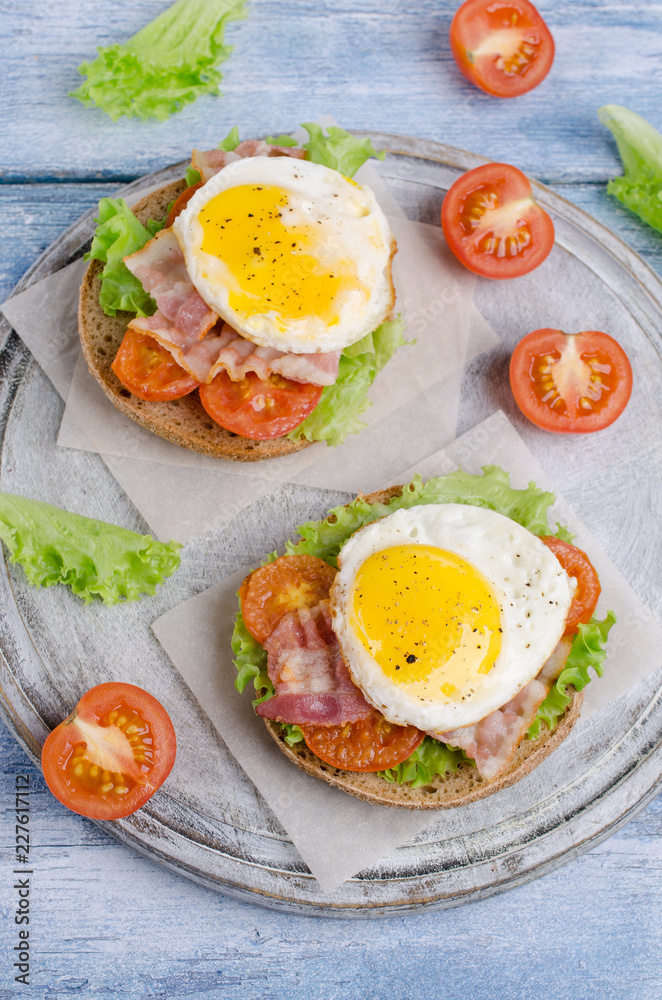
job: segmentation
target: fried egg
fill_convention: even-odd
[[[206,303],[239,332],[256,344],[298,354],[341,350],[371,332],[391,314],[394,298],[390,263],[395,247],[389,225],[371,190],[322,165],[289,157],[264,157],[243,158],[225,167],[196,192],[173,225],[191,280]]]
[[[354,682],[368,699],[389,721],[439,733],[474,724],[508,702],[537,674],[563,634],[573,591],[572,583],[556,558],[537,536],[495,511],[462,504],[423,505],[400,510],[361,529],[346,542],[339,557],[339,571],[331,592],[333,626]]]

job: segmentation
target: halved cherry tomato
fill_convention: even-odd
[[[523,414],[537,426],[550,431],[564,433],[583,433],[604,429],[619,417],[629,400],[632,388],[632,370],[626,354],[616,340],[602,331],[588,331],[575,334],[566,334],[558,330],[545,328],[533,332],[524,337],[515,348],[510,362],[510,383],[516,401]]]
[[[247,629],[262,644],[272,632],[280,618],[288,612],[303,608],[312,608],[327,598],[337,571],[321,559],[308,555],[282,556],[252,572],[243,582],[239,592],[243,619]]]
[[[375,772],[393,767],[405,760],[421,743],[425,734],[414,726],[401,726],[389,722],[378,712],[374,716],[340,726],[323,726],[305,725],[301,726],[306,744],[320,759],[333,766],[344,770],[360,772]]]
[[[153,338],[130,327],[128,327],[111,367],[118,379],[128,391],[142,399],[150,401],[163,401],[181,398],[196,389],[199,383],[175,361],[172,355]]]
[[[482,276],[499,279],[513,278],[527,273],[539,266],[549,253],[554,242],[554,228],[551,218],[533,199],[530,182],[520,170],[508,164],[491,163],[469,170],[453,184],[444,198],[441,214],[442,227],[447,243],[454,254],[467,268]]]
[[[91,818],[109,820],[127,816],[141,807],[165,780],[173,767],[176,751],[176,737],[170,718],[158,701],[145,691],[131,684],[112,682],[95,686],[81,698],[74,712],[49,734],[42,750],[42,764],[47,785],[56,798],[74,812]]]
[[[451,49],[460,70],[469,81],[487,93],[502,98],[519,96],[536,87],[547,74],[552,64],[555,50],[553,38],[538,11],[528,0],[467,0],[457,11],[451,24],[450,35]]]
[[[597,573],[584,552],[569,543],[552,536],[545,536],[540,539],[552,552],[570,577],[576,580],[577,586],[566,621],[565,635],[573,634],[578,631],[577,625],[588,623],[593,615],[601,590]]]
[[[226,429],[247,438],[260,440],[269,439],[283,435],[299,425],[318,403],[322,392],[322,387],[293,381],[274,374],[264,381],[252,372],[248,372],[245,378],[238,381],[232,381],[226,371],[220,371],[209,385],[200,385],[200,396],[203,407],[215,422]]]
[[[195,184],[186,188],[184,192],[175,200],[171,207],[165,222],[165,228],[171,227],[173,223],[178,216],[184,209],[195,192],[201,187],[203,182],[200,181]]]

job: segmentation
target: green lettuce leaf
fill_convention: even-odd
[[[580,692],[591,679],[589,669],[593,669],[598,677],[602,676],[604,670],[605,648],[608,634],[617,619],[611,610],[603,620],[592,618],[588,624],[579,625],[578,634],[574,637],[570,652],[564,668],[552,689],[539,708],[536,718],[528,731],[529,738],[534,739],[539,736],[543,723],[550,730],[554,728],[572,699],[572,691],[569,695],[566,690],[569,685]]]
[[[79,73],[88,78],[71,94],[87,107],[95,105],[105,111],[114,121],[123,116],[164,120],[204,94],[217,95],[222,75],[218,69],[219,64],[229,56],[233,47],[223,43],[226,23],[245,16],[245,0],[179,0],[124,43],[97,48],[98,58],[79,67]]]
[[[287,435],[290,440],[324,441],[329,445],[340,445],[349,434],[360,432],[366,425],[359,417],[371,406],[366,393],[377,375],[391,358],[397,348],[408,343],[404,337],[404,323],[399,315],[393,320],[385,321],[376,330],[345,350],[340,357],[338,378],[333,385],[324,387],[319,403],[308,417]]]
[[[268,144],[283,147],[293,147],[297,146],[297,140],[291,136],[284,134],[277,136],[268,136],[265,140]]]
[[[601,122],[609,128],[615,138],[625,171],[624,175],[610,180],[607,189],[608,193],[619,199],[624,205],[652,227],[662,232],[662,135],[640,115],[618,105],[607,105],[599,108],[598,115]]]
[[[297,724],[284,724],[285,734],[285,740],[290,747],[304,740],[304,735],[301,729]]]
[[[198,170],[189,165],[187,168],[185,175],[185,178],[187,186],[190,187],[198,183],[201,179],[201,175]]]
[[[123,262],[123,258],[141,249],[163,226],[162,222],[149,221],[147,227],[143,226],[122,199],[102,198],[99,203],[99,214],[96,220],[97,226],[90,250],[85,256],[85,260],[92,259],[105,263],[101,276],[100,303],[106,315],[115,316],[118,310],[134,312],[141,316],[150,316],[156,311],[156,304],[149,294],[145,291],[139,279],[132,274]]]
[[[286,543],[287,554],[308,554],[318,556],[336,567],[338,553],[349,537],[357,530],[367,524],[398,509],[433,503],[465,503],[494,510],[512,519],[538,536],[554,534],[566,540],[570,534],[567,529],[558,524],[554,533],[548,522],[548,512],[555,499],[554,495],[539,488],[532,483],[522,491],[510,486],[508,474],[498,466],[485,466],[479,475],[457,470],[445,476],[433,478],[424,483],[418,475],[403,490],[402,495],[394,498],[386,504],[370,504],[361,496],[347,505],[334,508],[325,519],[306,523],[298,528],[299,541]]]
[[[217,148],[229,152],[234,150],[240,143],[240,139],[238,127],[234,126],[223,140],[219,143]]]
[[[166,544],[117,526],[69,512],[45,503],[6,493],[0,493],[0,537],[10,553],[10,561],[21,565],[29,582],[37,586],[51,586],[61,583],[67,584],[86,604],[98,595],[105,604],[139,600],[143,595],[154,595],[156,586],[173,573],[180,564],[179,543],[172,541]]]
[[[236,617],[231,644],[235,657],[234,661],[237,672],[235,687],[241,694],[251,679],[255,689],[260,696],[254,704],[265,699],[261,695],[266,692],[265,697],[272,697],[274,689],[267,672],[267,654],[264,648],[248,631],[245,625],[240,610]]]
[[[462,750],[449,747],[427,735],[419,746],[404,762],[395,767],[377,773],[389,783],[408,784],[414,789],[430,782],[435,775],[444,775],[450,772],[456,772],[459,764],[468,759]]]
[[[303,146],[307,151],[306,158],[312,161],[337,170],[350,179],[368,158],[373,157],[383,160],[385,156],[385,151],[376,152],[369,138],[360,139],[336,126],[329,126],[326,136],[321,125],[313,122],[301,123],[311,137]]]

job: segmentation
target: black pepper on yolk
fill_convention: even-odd
[[[283,221],[288,205],[288,193],[279,187],[247,184],[224,190],[209,201],[197,216],[203,231],[202,250],[222,261],[230,274],[229,305],[238,314],[245,317],[268,313],[285,322],[312,316],[320,318],[328,327],[338,323],[340,315],[340,292],[346,289],[364,289],[357,276],[355,264],[345,257],[334,255],[332,243],[323,219],[310,220],[306,225],[289,225]]]
[[[351,599],[354,632],[386,676],[416,696],[454,701],[470,697],[479,681],[492,669],[501,649],[502,635],[499,604],[488,582],[471,564],[452,552],[426,545],[400,545],[381,550],[368,557],[357,572]]]

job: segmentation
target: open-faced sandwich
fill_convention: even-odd
[[[258,696],[253,705],[281,749],[297,766],[356,796],[379,803],[410,808],[441,808],[465,804],[520,780],[562,742],[577,719],[590,667],[601,676],[608,632],[616,619],[610,611],[601,622],[593,617],[601,586],[587,555],[571,544],[568,529],[548,526],[548,510],[555,498],[531,484],[524,490],[513,489],[502,469],[491,465],[477,476],[461,471],[423,483],[417,476],[411,484],[360,498],[299,529],[300,540],[250,574],[240,588],[240,608],[233,639],[240,692],[252,678]]]
[[[371,190],[350,178],[374,151],[369,140],[356,139],[343,130],[308,124],[309,141],[298,147],[289,137],[241,141],[235,128],[216,150],[194,152],[187,176],[148,195],[131,210],[121,200],[103,199],[80,297],[79,330],[87,365],[113,403],[130,417],[166,439],[203,453],[244,462],[288,454],[320,439],[334,445],[363,426],[358,416],[368,407],[367,388],[404,339],[401,320],[392,317],[395,296],[390,265],[396,247],[389,225]]]

